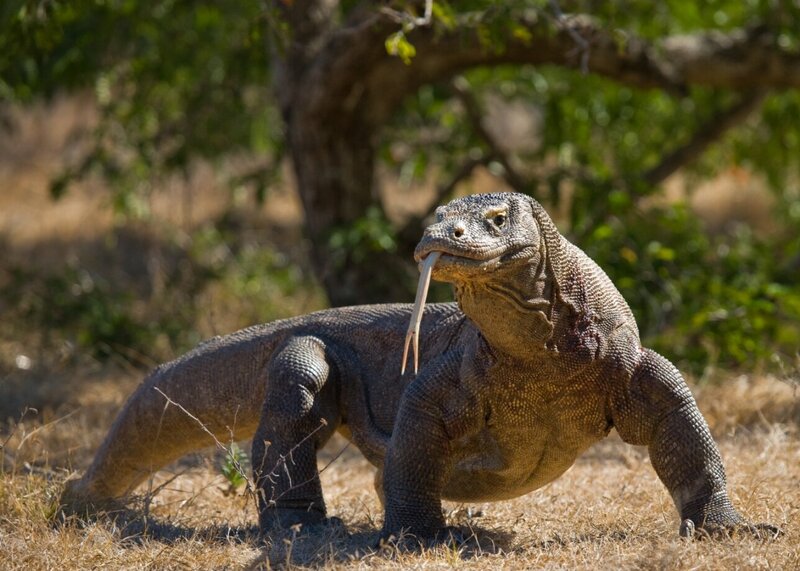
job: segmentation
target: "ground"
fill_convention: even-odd
[[[512,569],[547,568],[694,569],[747,568],[800,569],[800,399],[791,385],[773,378],[731,378],[725,383],[696,390],[701,408],[708,418],[721,447],[729,475],[729,486],[734,503],[753,521],[769,521],[785,529],[785,535],[776,541],[736,538],[724,541],[682,541],[677,534],[679,521],[668,496],[652,470],[645,449],[624,444],[614,434],[584,454],[572,469],[549,486],[512,501],[473,505],[446,504],[449,523],[473,531],[477,541],[459,549],[442,547],[416,554],[372,549],[383,515],[372,487],[373,469],[342,439],[334,439],[320,459],[324,489],[330,512],[343,520],[347,528],[309,534],[289,531],[263,546],[254,535],[256,518],[253,500],[240,489],[232,493],[219,468],[220,454],[213,451],[193,456],[157,474],[149,485],[139,489],[140,498],[127,525],[102,518],[91,522],[69,521],[64,525],[52,524],[53,504],[68,474],[84,469],[126,393],[137,383],[135,375],[98,372],[90,376],[62,415],[29,413],[21,422],[10,423],[0,434],[6,456],[0,480],[0,560],[7,569],[139,569],[150,568],[259,569],[285,565],[318,568],[437,568],[458,567]],[[158,493],[146,502],[149,491]]]
[[[549,486],[513,501],[476,505],[446,504],[450,523],[473,531],[477,541],[461,549],[439,548],[417,554],[373,550],[383,514],[372,486],[373,471],[355,449],[336,439],[321,458],[323,484],[330,513],[343,519],[347,529],[309,535],[290,531],[264,545],[255,540],[255,502],[240,489],[232,493],[220,469],[221,454],[214,450],[187,458],[155,476],[151,485],[140,488],[127,525],[107,519],[56,525],[52,516],[65,479],[84,471],[118,410],[145,373],[122,360],[94,361],[84,349],[50,329],[34,327],[24,309],[7,305],[0,295],[0,569],[262,569],[289,565],[318,568],[465,568],[520,569],[540,568],[699,569],[800,569],[800,390],[790,382],[757,374],[738,376],[708,367],[708,379],[691,383],[723,452],[733,501],[749,519],[780,525],[786,534],[775,542],[741,538],[724,541],[689,542],[678,539],[678,519],[668,495],[655,476],[645,450],[624,445],[615,435],[586,452],[571,470]],[[157,305],[160,271],[134,265],[142,260],[142,242],[127,244],[110,210],[107,190],[96,180],[77,186],[60,202],[50,201],[46,185],[76,143],[70,134],[76,125],[92,124],[94,117],[79,100],[59,100],[47,107],[19,115],[16,136],[0,138],[0,290],[14,282],[13,266],[58,272],[71,261],[98,273],[118,271],[125,279],[138,278],[139,304]],[[163,232],[179,243],[220,217],[231,197],[201,164],[186,181],[173,181],[149,199],[156,219],[147,226],[147,252],[158,254]],[[244,219],[244,231],[271,242],[282,253],[297,247],[299,210],[295,199],[274,191],[262,210],[246,203],[240,209],[259,215]],[[229,291],[203,293],[201,305],[213,309],[194,325],[200,337],[253,323],[248,304],[261,305],[262,299]],[[314,298],[305,301],[296,296],[270,300],[288,314],[307,312],[322,303]],[[392,194],[396,210],[409,201],[399,188]],[[717,184],[710,201],[717,213],[723,193]],[[762,211],[749,204],[740,207],[749,214]]]

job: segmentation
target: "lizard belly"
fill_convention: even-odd
[[[528,442],[524,451],[503,449],[488,435],[482,435],[472,440],[479,440],[483,449],[479,452],[469,453],[476,448],[473,441],[464,448],[465,457],[458,461],[444,490],[444,498],[456,501],[484,501],[508,499],[520,496],[545,485],[564,473],[574,462],[580,452],[564,449],[546,441]]]
[[[459,458],[444,489],[444,499],[458,501],[490,501],[514,498],[546,485],[568,470],[578,456],[592,444],[606,436],[609,430],[605,422],[592,422],[577,426],[573,423],[551,417],[545,422],[504,422],[498,425],[484,427],[477,435],[455,442],[454,451]]]

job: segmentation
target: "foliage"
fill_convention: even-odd
[[[158,335],[174,337],[182,335],[183,328],[174,314],[169,320],[144,320],[136,316],[132,308],[135,298],[132,292],[115,289],[105,279],[73,264],[69,264],[58,272],[42,276],[20,268],[15,269],[11,286],[4,292],[3,301],[16,308],[20,322],[47,332],[56,332],[56,336],[63,336],[68,345],[74,344],[101,360],[114,356],[123,355],[134,363],[143,364],[142,356],[151,354]],[[43,343],[45,347],[54,342],[53,335],[49,333]]]
[[[0,101],[30,101],[40,96],[49,97],[65,89],[92,90],[103,118],[93,134],[93,150],[52,182],[53,196],[60,197],[73,179],[97,172],[111,183],[116,195],[113,205],[128,215],[137,193],[148,192],[166,172],[186,172],[192,160],[205,159],[215,161],[241,150],[279,155],[281,151],[280,121],[274,106],[270,105],[269,74],[260,1],[179,3],[171,0],[144,3],[128,0],[101,1],[49,2],[15,1],[4,8],[0,44]],[[249,174],[245,180],[259,196],[279,172],[273,162]]]
[[[293,262],[265,245],[245,242],[224,229],[227,224],[219,222],[198,230],[181,241],[187,245],[182,248],[166,237],[160,247],[172,250],[171,256],[181,261],[172,263],[165,276],[149,276],[123,267],[121,258],[111,263],[74,259],[62,267],[43,273],[21,267],[10,268],[7,286],[0,295],[0,303],[11,308],[6,317],[25,328],[45,332],[40,344],[46,352],[55,348],[71,356],[73,346],[101,361],[121,358],[137,365],[149,366],[187,350],[209,335],[316,309],[321,306],[321,294],[308,275]],[[150,282],[154,279],[164,282],[156,291]],[[110,244],[116,253],[121,253],[118,245]]]
[[[396,239],[391,225],[377,206],[368,210],[365,216],[359,219],[348,227],[335,229],[328,240],[335,258],[332,262],[333,267],[340,265],[346,257],[350,257],[359,263],[365,263],[372,254],[382,252],[393,253],[397,248]]]
[[[478,97],[523,102],[540,111],[545,121],[540,145],[514,153],[530,192],[554,211],[566,205],[567,218],[558,225],[610,274],[636,313],[645,341],[699,374],[707,366],[781,368],[794,362],[800,339],[800,296],[796,265],[800,255],[800,240],[794,230],[800,222],[799,150],[800,124],[796,120],[800,96],[792,91],[769,96],[760,120],[742,126],[685,169],[688,183],[710,179],[736,164],[750,172],[763,173],[776,197],[775,232],[760,237],[741,223],[722,234],[710,235],[684,203],[661,208],[643,207],[645,199],[661,193],[661,189],[644,184],[641,177],[671,149],[683,144],[717,108],[727,105],[733,94],[694,89],[691,99],[677,100],[659,91],[635,91],[590,75],[577,80],[577,73],[557,68],[501,68],[473,70],[466,76]],[[492,151],[452,100],[449,89],[425,86],[396,119],[386,139],[383,158],[395,166],[405,184],[421,183],[431,167],[451,172],[467,159]],[[442,300],[450,293],[438,290]]]
[[[407,39],[403,31],[398,31],[387,38],[385,45],[387,53],[400,57],[406,65],[410,64],[412,59],[416,54],[416,50],[412,44]]]
[[[207,314],[216,312],[214,306],[223,307],[226,320],[223,325],[212,325],[212,329],[217,333],[308,312],[322,307],[324,295],[319,289],[309,272],[286,255],[277,251],[271,246],[253,239],[247,240],[232,228],[226,228],[225,222],[205,226],[193,234],[188,254],[195,265],[208,273],[208,289],[212,290],[212,297],[203,303],[208,306],[200,311]],[[214,322],[223,318],[215,316]]]
[[[707,366],[779,368],[783,365],[791,368],[800,339],[800,288],[796,288],[790,269],[798,254],[796,241],[781,239],[765,240],[754,235],[748,227],[739,224],[729,236],[708,236],[685,206],[673,206],[665,209],[652,209],[645,212],[625,212],[596,227],[584,244],[585,249],[611,276],[634,310],[644,339],[656,349],[676,358],[699,375]]]
[[[467,70],[463,76],[485,112],[497,103],[523,103],[542,119],[535,144],[499,149],[484,138],[448,84],[423,84],[379,134],[380,170],[409,191],[433,175],[444,186],[467,161],[483,158],[498,179],[509,176],[505,165],[515,164],[528,192],[566,214],[558,225],[611,273],[636,311],[648,342],[700,369],[707,361],[736,367],[791,358],[800,337],[796,259],[800,254],[800,241],[791,231],[798,223],[797,205],[800,198],[800,95],[793,90],[769,94],[756,118],[733,130],[682,171],[690,182],[710,179],[732,165],[763,177],[776,197],[776,232],[760,236],[740,226],[720,235],[708,235],[692,212],[679,204],[666,208],[645,207],[646,201],[663,191],[646,183],[643,176],[673,150],[688,142],[706,122],[739,99],[737,92],[693,88],[682,98],[657,90],[636,90],[598,77],[559,67],[502,66]],[[261,166],[229,182],[250,187],[260,198],[278,179],[285,141],[270,82],[280,80],[269,59],[269,38],[289,33],[279,15],[259,1],[194,2],[111,0],[74,2],[15,0],[0,8],[0,101],[28,102],[67,90],[92,90],[101,115],[90,152],[52,181],[53,196],[61,196],[73,179],[97,172],[112,184],[116,210],[135,216],[139,197],[154,190],[166,174],[186,172],[194,159],[219,163],[240,152],[266,157]],[[455,28],[465,18],[478,23],[477,33],[483,45],[499,52],[511,37],[524,41],[528,32],[514,17],[525,8],[555,20],[554,4],[566,13],[590,13],[595,22],[614,32],[620,50],[638,37],[650,40],[703,29],[768,28],[781,48],[799,50],[800,8],[796,3],[672,0],[661,3],[527,0],[523,2],[472,0],[463,2],[434,1],[434,33]],[[82,342],[103,354],[114,345],[148,346],[157,330],[166,330],[171,342],[181,347],[186,341],[166,322],[143,323],[129,308],[132,293],[113,292],[92,276],[92,291],[81,291],[81,275],[72,270],[49,284],[57,311],[35,310],[44,324],[82,330]],[[309,282],[276,253],[245,249],[200,263],[209,279],[260,304]],[[384,263],[388,255],[409,257],[402,228],[377,203],[326,234],[333,269],[347,263]],[[410,39],[420,3],[397,1],[387,5],[410,18],[385,38],[384,48],[412,68],[421,57]],[[195,257],[202,260],[232,236],[210,232],[197,238]],[[340,21],[362,3],[342,2]],[[261,317],[281,313],[267,309]]]

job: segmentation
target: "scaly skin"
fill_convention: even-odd
[[[470,196],[438,209],[436,223],[427,228],[414,256],[420,261],[433,251],[442,252],[432,278],[453,283],[458,304],[432,304],[425,309],[421,334],[420,373],[400,375],[400,353],[412,306],[380,305],[333,309],[252,328],[209,341],[183,357],[156,370],[129,399],[86,474],[66,488],[63,503],[79,507],[108,505],[129,493],[153,471],[190,451],[212,444],[210,438],[193,419],[167,401],[157,388],[198,418],[220,441],[254,436],[252,458],[260,499],[260,525],[265,532],[276,526],[326,521],[315,454],[336,429],[350,438],[379,470],[376,481],[385,506],[384,538],[405,529],[420,538],[436,538],[444,529],[441,500],[486,501],[513,498],[545,485],[568,469],[580,453],[615,427],[625,442],[647,446],[656,472],[669,491],[682,519],[681,534],[730,532],[742,529],[767,535],[778,533],[773,526],[748,524],[730,504],[720,454],[684,380],[668,360],[641,345],[632,312],[604,272],[580,250],[560,235],[542,207],[528,196],[508,193]]]

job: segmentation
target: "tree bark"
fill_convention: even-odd
[[[337,231],[346,234],[354,223],[364,216],[369,207],[379,203],[375,194],[375,153],[374,130],[355,116],[346,114],[321,123],[314,118],[298,112],[289,122],[289,142],[298,186],[304,210],[308,236],[310,240],[313,266],[333,306],[386,301],[409,295],[409,266],[391,260],[391,253],[378,249],[370,250],[369,244],[354,247],[351,241],[335,244],[331,239]]]

